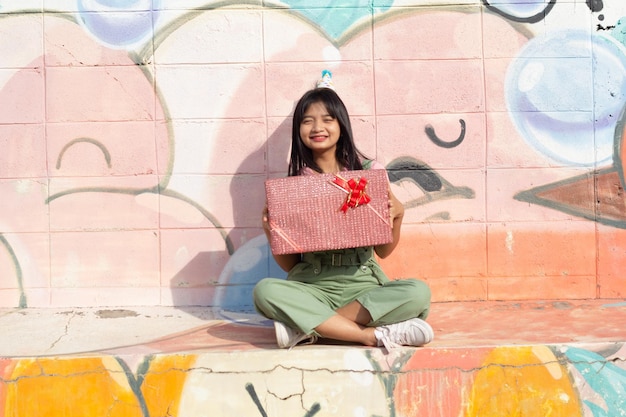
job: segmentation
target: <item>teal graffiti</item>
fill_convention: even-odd
[[[625,46],[626,46],[626,17],[623,17],[618,21],[616,25],[611,32],[611,36],[621,43]]]
[[[313,6],[311,0],[283,0],[283,3],[289,5],[292,10],[300,14],[317,25],[329,36],[336,41],[339,38],[354,24],[360,20],[378,13],[386,12],[393,4],[394,0],[377,1],[375,7],[372,0],[321,0]]]
[[[612,363],[602,356],[594,352],[574,347],[569,347],[564,353],[571,363],[585,380],[586,382],[602,400],[603,404],[588,400],[584,401],[592,412],[594,417],[609,417],[626,416],[626,370],[619,367]]]

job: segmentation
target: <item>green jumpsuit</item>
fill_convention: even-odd
[[[302,255],[302,261],[292,268],[287,275],[287,279],[265,278],[258,282],[253,291],[253,297],[256,310],[266,318],[282,322],[293,329],[299,329],[306,334],[317,334],[314,329],[335,314],[335,310],[355,300],[368,310],[373,320],[366,325],[373,327],[400,322],[417,317],[425,320],[429,311],[431,294],[428,285],[422,281],[415,279],[389,280],[374,257],[372,247],[307,253]]]

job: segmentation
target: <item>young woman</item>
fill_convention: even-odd
[[[399,240],[404,207],[389,189],[389,204],[393,230],[393,242],[379,246],[299,254],[274,255],[277,264],[288,273],[287,279],[265,278],[255,286],[253,294],[256,311],[274,321],[278,347],[291,348],[297,344],[315,343],[318,337],[362,344],[368,346],[385,346],[388,350],[402,345],[421,346],[431,341],[434,337],[432,328],[424,320],[428,315],[430,303],[430,289],[424,282],[415,279],[389,280],[376,261],[374,253],[383,259],[391,254]],[[319,87],[304,94],[297,104],[294,112],[289,176],[334,173],[346,170],[385,169],[379,162],[367,160],[354,144],[351,125],[345,105],[332,88]],[[271,215],[265,207],[262,217],[263,228],[269,240],[270,227],[268,220]]]

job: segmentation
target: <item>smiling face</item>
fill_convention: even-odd
[[[325,105],[321,102],[313,102],[306,110],[300,124],[300,138],[304,145],[312,151],[315,158],[325,155],[335,155],[337,145],[341,132],[340,124],[336,118],[330,115]]]

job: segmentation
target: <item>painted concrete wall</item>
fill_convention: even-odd
[[[390,168],[394,191],[407,207],[400,249],[382,264],[392,278],[421,277],[431,285],[435,301],[556,298],[575,299],[626,297],[626,204],[623,193],[626,86],[626,3],[617,0],[483,1],[414,0],[362,1],[259,1],[141,0],[122,2],[107,0],[0,0],[0,307],[163,305],[209,305],[235,312],[250,312],[250,289],[262,276],[283,276],[271,259],[260,225],[264,179],[286,174],[291,113],[295,100],[313,85],[323,69],[331,69],[337,89],[349,108],[360,148]]]
[[[98,415],[135,417],[178,416],[338,416],[366,416],[405,417],[432,416],[467,417],[490,416],[618,417],[626,415],[626,399],[623,394],[626,371],[614,361],[624,350],[624,344],[606,344],[594,348],[570,346],[506,346],[495,348],[473,348],[408,350],[404,354],[387,357],[378,350],[339,348],[322,351],[298,350],[287,354],[282,350],[263,350],[214,353],[147,355],[112,355],[59,358],[0,359],[0,415],[13,417],[30,416],[71,416]]]

